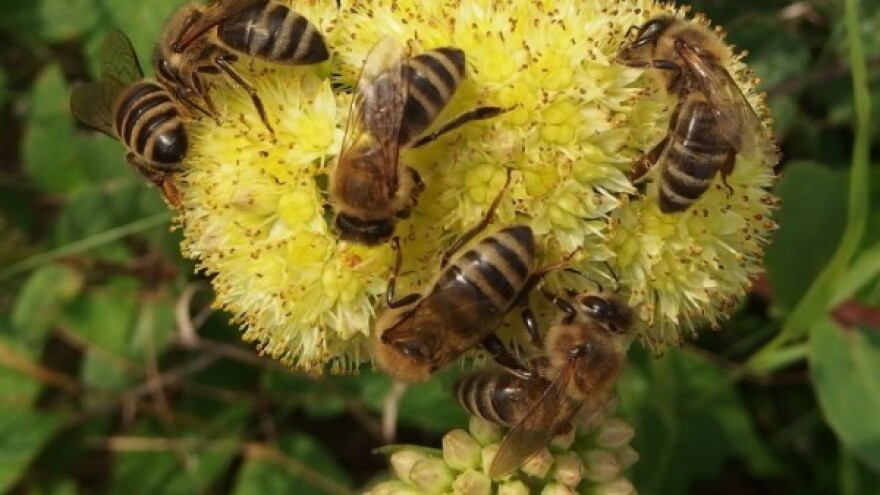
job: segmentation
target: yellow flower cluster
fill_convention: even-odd
[[[184,233],[183,251],[213,278],[217,306],[230,312],[264,353],[305,371],[348,371],[369,359],[366,345],[376,310],[381,306],[394,255],[388,245],[369,247],[340,241],[333,230],[327,194],[328,177],[341,146],[356,78],[369,50],[383,36],[394,36],[414,54],[450,44],[466,51],[468,75],[437,122],[482,104],[514,108],[490,120],[472,122],[422,148],[404,150],[400,161],[417,169],[427,185],[412,216],[396,226],[402,240],[404,263],[398,293],[423,289],[438,272],[441,250],[480,219],[512,169],[512,181],[494,224],[527,223],[535,231],[541,262],[552,262],[578,250],[572,267],[610,284],[609,265],[621,282],[621,292],[635,310],[637,334],[656,350],[679,341],[681,331],[717,322],[742,295],[759,267],[763,246],[774,225],[768,216],[776,200],[766,190],[774,181],[772,153],[758,161],[740,160],[728,180],[736,194],[714,185],[689,211],[666,215],[657,208],[657,187],[653,178],[642,196],[626,177],[635,159],[658,142],[666,132],[675,99],[642,70],[624,67],[614,60],[628,29],[660,14],[685,15],[676,8],[650,0],[510,0],[353,0],[338,11],[333,1],[303,0],[290,5],[320,28],[332,53],[330,61],[315,66],[285,67],[245,59],[236,67],[252,82],[264,104],[275,134],[267,133],[245,92],[216,78],[212,94],[223,120],[202,119],[190,124],[190,149],[179,184],[184,200],[176,218]],[[729,68],[761,115],[767,110],[743,64],[735,60]],[[516,326],[503,332],[507,338],[521,338]],[[560,275],[547,278],[551,288],[559,288]],[[549,325],[553,315],[545,306],[542,323]],[[566,284],[584,288],[584,282],[566,277]]]

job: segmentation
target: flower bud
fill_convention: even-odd
[[[571,446],[575,440],[576,428],[571,425],[565,432],[554,437],[550,444],[552,446],[560,450],[568,450]]]
[[[598,449],[593,449],[583,453],[582,457],[585,467],[584,478],[596,482],[604,482],[609,481],[617,477],[620,473],[621,467],[614,453],[606,450]]]
[[[442,459],[436,458],[428,458],[420,461],[414,464],[409,477],[411,484],[426,494],[438,494],[447,490],[450,486],[454,478],[453,473]]]
[[[630,481],[624,478],[617,478],[617,479],[607,482],[591,486],[583,493],[586,495],[634,495],[637,493],[634,487]]]
[[[613,450],[623,447],[629,443],[634,435],[634,429],[625,421],[617,417],[613,417],[606,420],[600,425],[594,435],[594,441],[597,446]]]
[[[528,488],[522,481],[516,480],[511,480],[500,484],[497,491],[497,495],[529,495],[530,492]]]
[[[545,447],[538,453],[529,459],[521,468],[522,472],[530,476],[541,479],[546,477],[554,462],[554,458],[548,449]]]
[[[576,495],[576,491],[572,488],[563,484],[554,482],[551,482],[544,486],[543,490],[541,491],[541,495]]]
[[[395,480],[391,481],[386,481],[379,484],[374,487],[364,495],[416,495],[419,493],[401,481]]]
[[[582,461],[576,453],[572,452],[566,452],[556,456],[554,466],[553,478],[557,481],[571,487],[576,487],[583,478],[585,469]]]
[[[426,454],[417,450],[405,449],[393,453],[390,458],[391,466],[398,478],[406,482],[410,482],[410,474],[414,465],[418,462],[429,458],[430,457]]]
[[[500,426],[496,424],[475,416],[471,416],[469,424],[469,430],[474,439],[482,445],[485,446],[500,441],[502,437]]]
[[[482,470],[488,474],[489,469],[494,458],[498,451],[500,444],[498,443],[494,443],[484,447],[481,451],[481,460]]]
[[[490,495],[491,491],[491,481],[485,474],[471,470],[467,470],[456,478],[452,485],[452,490],[455,495]]]
[[[622,470],[627,469],[633,465],[638,461],[640,457],[637,451],[630,446],[626,445],[615,452],[617,458]]]
[[[452,468],[461,471],[469,469],[479,468],[481,457],[481,445],[464,430],[456,429],[446,434],[443,438],[442,442],[443,458],[448,465]]]

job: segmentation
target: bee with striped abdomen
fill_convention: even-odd
[[[372,245],[387,241],[393,234],[397,219],[408,217],[425,185],[415,169],[399,165],[401,147],[415,147],[422,146],[471,120],[488,119],[507,110],[499,107],[483,106],[464,113],[446,123],[430,134],[419,137],[435,119],[451,99],[465,75],[466,64],[464,51],[454,47],[437,48],[413,57],[408,56],[404,47],[392,38],[386,37],[379,41],[367,55],[355,88],[345,136],[337,162],[330,179],[330,196],[336,211],[334,224],[342,239]]]
[[[525,225],[509,226],[487,236],[450,262],[449,258],[486,228],[503,195],[503,191],[495,199],[481,222],[458,239],[444,255],[440,273],[425,294],[412,293],[396,299],[395,287],[402,260],[396,237],[392,241],[397,253],[396,263],[386,294],[386,308],[379,316],[373,331],[373,355],[379,368],[398,379],[409,382],[422,381],[478,344],[482,344],[499,364],[526,376],[531,374],[509,352],[494,332],[506,314],[516,305],[523,306],[522,316],[533,342],[539,339],[536,321],[527,306],[527,295],[543,276],[568,262],[569,257],[558,263],[536,269],[535,244],[532,229]]]
[[[532,374],[515,375],[504,369],[483,370],[460,378],[455,385],[455,393],[460,404],[472,414],[488,421],[511,428],[503,440],[490,466],[489,475],[493,479],[509,474],[538,453],[557,435],[567,432],[576,416],[589,416],[604,410],[625,361],[625,335],[631,326],[631,312],[622,300],[612,295],[586,293],[565,299],[550,295],[553,301],[564,313],[563,318],[548,331],[542,356],[531,361]]]
[[[109,33],[102,44],[100,56],[100,79],[75,87],[71,96],[71,111],[78,120],[86,125],[121,141],[129,149],[126,158],[129,164],[161,190],[166,202],[175,207],[180,205],[180,195],[172,179],[172,173],[179,171],[181,162],[187,153],[188,139],[178,104],[164,86],[145,79],[133,47],[129,39],[120,30]]]
[[[277,64],[292,65],[305,65],[321,62],[329,58],[329,53],[323,36],[309,20],[281,3],[269,0],[212,0],[207,5],[189,4],[176,11],[167,22],[156,48],[154,63],[158,79],[173,88],[179,98],[190,106],[216,118],[217,112],[208,93],[209,86],[202,76],[223,73],[247,92],[267,129],[272,131],[265,109],[255,90],[232,65],[243,54]],[[207,108],[198,105],[197,99],[202,101]]]
[[[659,206],[664,213],[684,212],[708,189],[715,176],[720,172],[723,183],[732,192],[726,180],[734,168],[737,155],[754,156],[771,148],[759,118],[725,67],[731,57],[730,50],[716,34],[697,22],[665,16],[651,19],[639,28],[635,40],[624,46],[618,55],[618,60],[627,66],[657,69],[669,93],[678,96],[678,102],[670,120],[668,134],[637,162],[631,175],[631,180],[638,180],[657,164],[660,168]]]

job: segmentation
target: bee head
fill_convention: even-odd
[[[437,368],[437,352],[441,345],[442,335],[437,332],[436,323],[427,312],[414,310],[420,299],[416,299],[412,303],[396,308],[387,309],[379,316],[373,331],[372,354],[379,368],[395,378],[407,382],[418,382],[426,380]]]
[[[340,237],[344,240],[355,242],[367,245],[375,245],[380,244],[390,239],[393,234],[396,222],[394,218],[374,219],[363,219],[340,212],[336,216],[334,223]]]
[[[651,59],[662,35],[672,26],[680,22],[678,19],[670,16],[659,16],[651,19],[639,27],[634,40],[623,47],[618,54],[618,59],[625,61],[629,61],[640,60],[645,61]]]
[[[588,294],[583,296],[579,300],[581,309],[586,316],[591,319],[606,326],[613,333],[623,333],[627,331],[631,321],[631,310],[618,297],[612,296],[611,297],[593,294]]]

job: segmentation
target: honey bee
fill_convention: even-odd
[[[273,132],[263,105],[252,85],[231,65],[239,59],[238,54],[243,54],[274,63],[288,65],[305,65],[321,62],[330,58],[324,37],[310,21],[281,3],[269,0],[212,0],[205,5],[189,4],[176,11],[167,22],[155,51],[154,62],[157,78],[175,91],[177,97],[192,108],[216,118],[217,112],[208,92],[208,87],[202,76],[223,73],[247,92],[266,128]],[[200,99],[207,108],[200,106],[195,99]]]
[[[574,304],[563,298],[549,296],[564,313],[563,319],[548,330],[543,355],[531,361],[532,375],[516,375],[502,369],[487,369],[460,378],[455,385],[456,400],[470,413],[491,422],[512,427],[503,440],[489,470],[489,477],[497,478],[514,471],[536,454],[556,436],[569,430],[571,421],[577,416],[587,416],[602,411],[611,397],[613,387],[623,368],[625,357],[625,335],[631,326],[631,311],[618,296],[590,293],[572,297]]]
[[[522,306],[522,316],[533,341],[540,338],[534,316],[528,308],[526,298],[531,289],[548,273],[568,262],[568,257],[560,262],[536,269],[534,233],[527,225],[512,225],[485,237],[450,263],[448,261],[452,255],[486,228],[502,197],[503,191],[495,199],[481,222],[458,239],[443,257],[442,270],[426,294],[412,293],[397,299],[395,295],[396,280],[402,263],[397,237],[391,240],[397,254],[395,266],[386,293],[386,308],[379,316],[373,332],[372,348],[378,367],[399,380],[410,382],[422,381],[478,344],[482,344],[498,363],[521,375],[531,376],[531,372],[518,362],[494,333],[506,314],[516,305]]]
[[[336,209],[334,224],[342,239],[369,245],[382,243],[392,237],[397,218],[407,218],[425,186],[415,169],[399,166],[400,149],[407,146],[416,147],[422,146],[469,121],[490,118],[508,110],[500,107],[482,106],[459,115],[424,137],[419,137],[449,102],[465,75],[465,53],[456,47],[440,47],[410,58],[402,45],[389,36],[378,42],[367,55],[355,88],[345,136],[335,168],[330,179],[330,197]]]
[[[665,214],[685,211],[707,190],[718,171],[729,192],[734,192],[726,180],[734,168],[737,154],[752,157],[766,148],[762,123],[725,66],[731,57],[730,51],[716,34],[698,23],[665,16],[651,19],[639,28],[635,40],[623,47],[616,58],[629,67],[644,67],[658,69],[668,92],[678,96],[678,103],[672,114],[666,136],[637,162],[631,175],[632,180],[637,181],[655,165],[660,165],[659,207]]]
[[[133,47],[129,39],[121,31],[112,31],[103,42],[100,54],[100,80],[74,87],[71,97],[71,111],[80,122],[120,141],[127,147],[126,161],[160,190],[168,204],[174,207],[180,206],[181,200],[180,194],[172,179],[172,173],[180,171],[180,163],[187,153],[188,138],[177,102],[163,85],[145,79]]]

